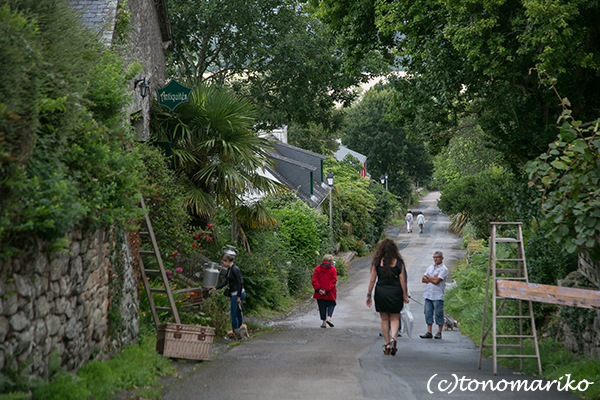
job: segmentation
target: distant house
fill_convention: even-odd
[[[318,209],[331,190],[325,181],[325,173],[323,165],[326,156],[287,144],[287,128],[283,128],[259,135],[266,138],[272,142],[274,149],[270,152],[269,157],[273,163],[273,167],[268,167],[259,173],[266,177],[285,186],[296,193],[298,197],[314,209]],[[262,197],[262,194],[254,194],[254,199]]]
[[[131,64],[135,62],[141,64],[142,70],[135,79],[131,81],[131,90],[135,92],[128,108],[136,133],[136,140],[147,140],[150,135],[150,119],[149,112],[152,99],[156,97],[156,89],[164,86],[166,78],[166,67],[165,52],[172,48],[172,36],[167,7],[166,0],[69,0],[74,9],[80,14],[83,24],[92,31],[98,33],[100,41],[107,46],[125,46],[125,50],[121,52],[127,63]],[[148,95],[142,98],[139,85],[142,81],[149,85]],[[124,35],[124,40],[119,36]]]
[[[359,172],[362,177],[366,177],[369,176],[366,169],[367,165],[367,156],[352,150],[345,146],[340,144],[339,148],[334,154],[334,156],[337,161],[341,161],[349,154],[351,155],[360,161],[362,165],[362,169]]]

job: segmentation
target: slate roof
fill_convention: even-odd
[[[101,42],[107,46],[111,46],[114,31],[117,9],[119,0],[68,0],[73,8],[81,14],[83,25],[90,30],[99,34]],[[172,34],[166,0],[153,0],[158,15],[162,41],[170,47],[172,44]]]
[[[341,144],[340,144],[338,149],[334,154],[335,159],[338,161],[342,161],[346,155],[350,154],[356,158],[362,163],[366,163],[367,159],[367,156],[352,150],[345,146]]]
[[[266,136],[271,140],[275,147],[269,154],[269,157],[275,161],[275,166],[268,169],[279,181],[291,190],[295,191],[298,197],[314,209],[318,208],[330,192],[328,185],[322,181],[321,161],[327,158],[320,154],[296,147],[280,141],[272,136]],[[313,177],[312,186],[312,196],[310,193],[310,172]],[[306,182],[305,187],[292,182],[302,181]],[[309,164],[309,162],[318,163],[318,166]],[[285,169],[282,164],[286,165]]]
[[[118,0],[69,0],[74,9],[81,13],[83,25],[90,30],[99,34],[101,42],[108,46],[111,45],[113,36]]]

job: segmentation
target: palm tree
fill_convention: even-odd
[[[168,141],[172,143],[174,168],[179,174],[186,192],[186,204],[193,215],[211,218],[219,206],[224,207],[231,211],[233,221],[238,220],[250,225],[247,217],[258,218],[251,222],[262,227],[272,225],[276,222],[258,203],[251,204],[244,200],[244,194],[253,191],[271,193],[278,187],[275,182],[259,174],[270,162],[267,156],[272,146],[266,139],[261,138],[252,130],[257,112],[255,107],[248,101],[223,88],[200,83],[192,91],[189,102],[181,104],[172,112],[154,108],[153,135],[157,141]],[[238,230],[234,230],[232,240],[236,239]]]

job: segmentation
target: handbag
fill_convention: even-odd
[[[231,297],[231,295],[229,287],[225,287],[224,291],[224,295],[227,297]]]
[[[412,336],[412,330],[414,318],[408,303],[405,303],[401,312],[402,324],[403,332],[404,330],[410,339]]]

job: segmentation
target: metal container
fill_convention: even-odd
[[[221,250],[222,254],[226,254],[233,257],[236,257],[238,253],[238,251],[234,246],[230,245],[227,245],[221,248]]]
[[[203,287],[211,287],[211,288],[216,286],[218,282],[220,272],[220,268],[218,264],[213,262],[205,263],[205,267],[203,281]]]

